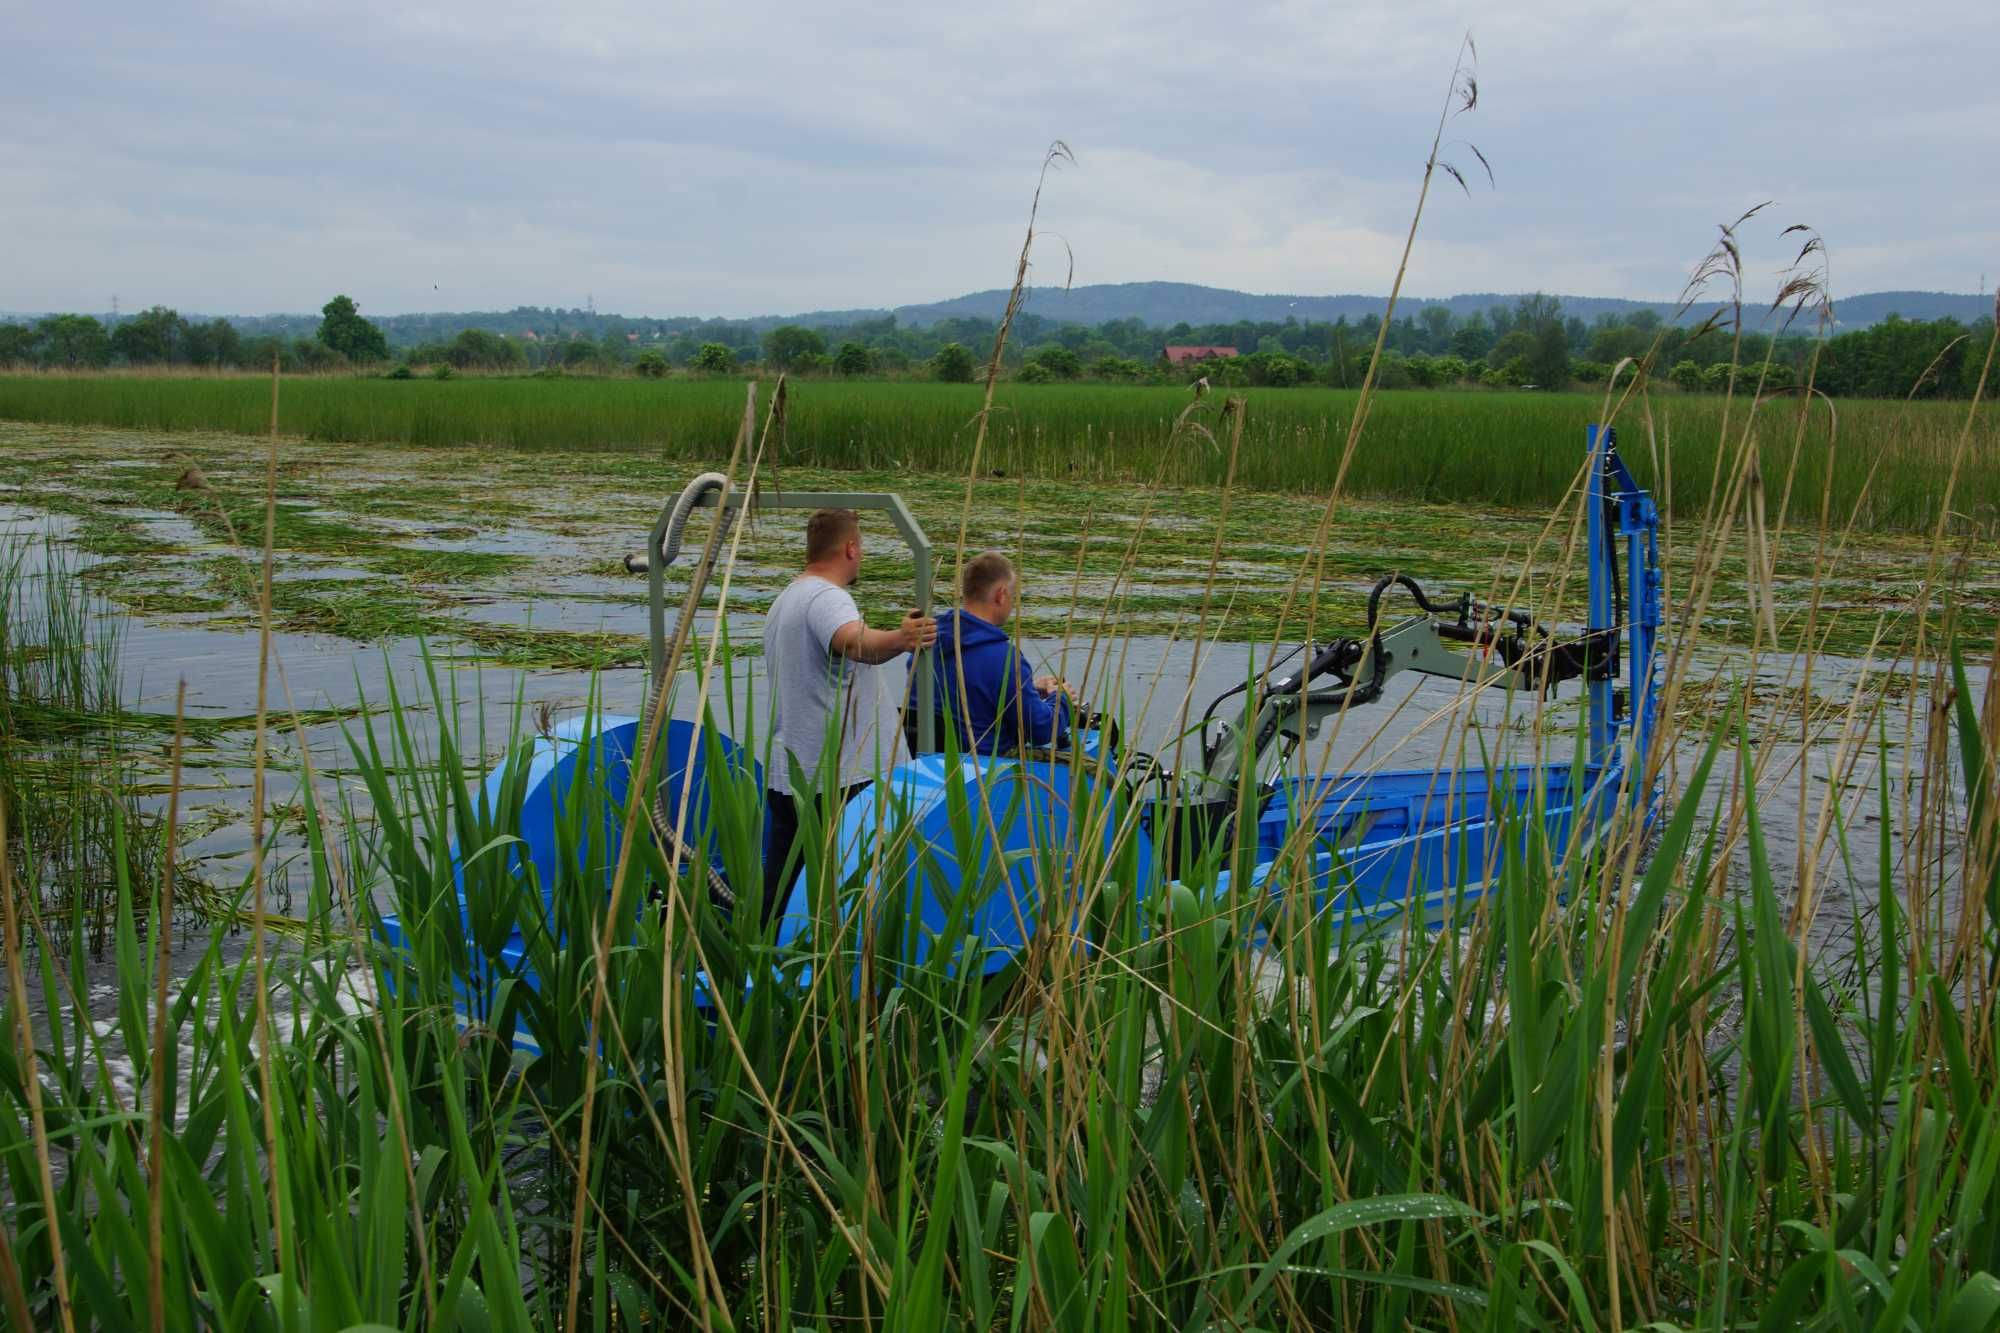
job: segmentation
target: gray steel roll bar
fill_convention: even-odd
[[[927,616],[931,614],[934,576],[932,544],[899,495],[892,493],[821,491],[730,490],[725,499],[720,489],[705,489],[693,499],[692,508],[714,508],[721,502],[739,518],[747,500],[754,512],[770,509],[800,509],[845,508],[886,513],[915,558],[917,610]],[[646,554],[649,612],[649,669],[654,687],[663,690],[668,680],[665,581],[666,560],[661,558],[680,496],[664,505],[652,529]],[[927,750],[935,743],[933,709],[918,708],[917,722],[919,746]],[[913,664],[913,678],[921,679],[925,653],[919,650]],[[628,569],[637,563],[628,559]]]

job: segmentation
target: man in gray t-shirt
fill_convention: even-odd
[[[810,799],[827,786],[820,778],[828,742],[833,742],[834,784],[843,799],[871,778],[887,756],[875,754],[878,746],[898,743],[897,728],[876,726],[879,704],[872,669],[935,642],[935,622],[913,610],[895,630],[868,629],[848,588],[858,576],[863,551],[858,517],[851,509],[818,510],[807,520],[805,571],[779,594],[768,611],[764,633],[766,679],[773,707],[772,742],[766,776],[770,821],[765,855],[763,921],[771,921],[797,869],[787,867],[798,831],[798,799]],[[806,785],[794,791],[793,768]]]

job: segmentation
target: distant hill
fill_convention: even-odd
[[[541,339],[633,334],[645,340],[690,331],[751,340],[785,322],[840,329],[893,316],[904,327],[924,328],[950,318],[999,319],[1009,293],[994,288],[932,303],[720,319],[688,315],[630,316],[575,309],[520,307],[508,311],[383,314],[364,310],[398,346],[454,336],[461,328],[476,327],[517,335],[532,330]],[[1251,322],[1358,320],[1382,312],[1387,297],[1361,294],[1321,295],[1257,294],[1186,283],[1141,282],[1033,289],[1023,310],[1052,322],[1094,326],[1113,320],[1137,320],[1151,329]],[[1991,296],[1891,290],[1850,296],[1836,302],[1841,329],[1865,328],[1894,313],[1911,320],[1954,318],[1969,325],[1991,315]],[[1606,313],[1620,318],[1645,309],[1667,320],[1676,314],[1673,303],[1559,294],[1563,313],[1589,322]],[[1398,311],[1412,316],[1425,306],[1444,306],[1457,318],[1516,303],[1524,293],[1483,292],[1439,298],[1403,297]],[[312,313],[225,316],[246,336],[311,337],[321,317]],[[1746,310],[1751,328],[1765,327],[1766,304],[1753,299]],[[1696,324],[1715,307],[1708,302],[1682,315],[1683,324]],[[39,312],[0,312],[0,322],[33,322]],[[211,315],[182,312],[192,321],[207,320]],[[1794,331],[1812,333],[1809,320]]]
[[[1194,325],[1248,321],[1332,321],[1344,317],[1352,321],[1383,311],[1385,295],[1337,295],[1255,294],[1185,283],[1141,282],[1033,289],[1023,310],[1054,321],[1096,325],[1110,320],[1137,319],[1151,327],[1165,328],[1183,322]],[[1914,321],[1951,317],[1970,324],[1988,314],[1992,302],[1988,296],[1898,291],[1856,295],[1836,302],[1836,314],[1842,328],[1857,328],[1876,323],[1892,312]],[[820,326],[847,325],[858,318],[894,314],[900,324],[923,327],[951,317],[997,319],[1005,309],[1008,291],[996,288],[933,303],[899,306],[892,310],[811,312],[793,317],[796,322]],[[1601,314],[1621,316],[1648,309],[1666,320],[1675,314],[1675,304],[1618,298],[1560,295],[1564,313],[1592,322]],[[1426,305],[1443,305],[1459,318],[1497,305],[1512,306],[1523,293],[1463,293],[1445,298],[1403,298],[1398,307],[1409,314]],[[1697,323],[1714,308],[1713,302],[1702,304],[1681,317],[1684,323]],[[1753,302],[1748,311],[1761,320],[1764,304]]]

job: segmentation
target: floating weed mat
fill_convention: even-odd
[[[554,455],[444,448],[374,450],[359,464],[355,448],[286,441],[281,482],[309,498],[323,522],[288,528],[281,504],[273,621],[278,628],[374,644],[393,637],[465,642],[516,667],[581,668],[635,663],[643,654],[642,637],[527,626],[472,630],[458,610],[469,596],[545,602],[585,595],[638,604],[644,589],[619,563],[692,470],[715,463],[606,452]],[[1218,524],[1225,530],[1209,633],[1232,642],[1268,642],[1301,551],[1312,542],[1321,504],[1298,495],[1197,487],[1160,485],[1150,509],[1135,486],[1091,478],[1044,479],[1012,473],[977,478],[969,545],[1006,551],[1023,571],[1025,632],[1057,639],[1083,625],[1156,633],[1199,618]],[[262,532],[246,503],[262,483],[239,438],[107,431],[77,432],[0,422],[0,476],[19,477],[40,507],[78,523],[76,539],[115,533],[93,575],[100,593],[138,616],[197,617],[218,628],[246,629],[257,615],[257,584],[216,518],[224,506]],[[1498,494],[1477,505],[1347,497],[1317,570],[1328,627],[1351,628],[1376,577],[1401,571],[1438,590],[1506,591],[1525,561],[1533,587],[1555,575],[1537,541],[1548,511],[1508,510]],[[1911,592],[1925,583],[1931,547],[1905,534],[1848,530],[1835,510],[1832,536],[1800,520],[1771,533],[1771,602],[1781,647],[1851,655],[1900,650],[1914,633]],[[940,474],[830,470],[805,457],[779,471],[785,487],[897,490],[933,536],[956,531],[965,481]],[[800,542],[796,517],[768,515],[746,532],[738,559],[748,605],[761,606],[789,576]],[[2000,624],[2000,573],[1980,536],[1952,540],[1961,630],[1979,642]],[[1702,628],[1705,642],[1742,646],[1759,637],[1753,572],[1735,558],[1718,565]],[[1673,586],[1691,582],[1706,530],[1684,515],[1666,552]],[[869,589],[907,586],[910,566],[898,550],[878,544],[868,557]],[[425,497],[401,532],[380,528],[377,512],[385,490]],[[438,549],[469,531],[508,542],[508,552]],[[152,530],[132,513],[176,515],[198,532]],[[174,491],[175,478],[196,462],[207,490]],[[1960,482],[1971,512],[1983,512],[1976,488]]]

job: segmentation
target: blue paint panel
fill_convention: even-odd
[[[838,834],[843,882],[874,882],[882,888],[872,907],[875,930],[909,930],[909,938],[886,941],[899,956],[921,964],[942,937],[955,952],[969,939],[987,974],[1002,970],[1033,937],[1043,910],[1036,887],[1053,869],[1057,883],[1072,884],[1082,839],[1092,842],[1083,864],[1099,866],[1111,855],[1119,830],[1108,814],[1109,790],[1092,780],[1088,750],[1082,762],[966,757],[952,765],[939,753],[900,766],[846,807]],[[813,924],[812,894],[802,872],[778,925],[780,944],[795,943]],[[1126,835],[1136,839],[1136,901],[1144,899],[1154,879],[1151,840],[1135,828]],[[966,803],[968,838],[953,831],[953,797]],[[841,929],[859,932],[863,923],[851,900]]]
[[[503,849],[515,874],[540,887],[546,919],[551,919],[551,895],[561,879],[562,853],[558,830],[570,802],[599,802],[599,827],[595,830],[576,829],[574,884],[601,883],[608,894],[616,867],[626,800],[640,742],[640,718],[613,716],[568,719],[526,749],[525,772],[516,771],[514,760],[500,762],[486,777],[475,800],[480,825],[496,828],[502,821],[510,788],[517,780],[523,785],[518,826],[508,830],[520,839]],[[689,845],[700,846],[711,821],[706,752],[697,727],[683,719],[669,719],[662,729],[660,770],[667,819],[676,820],[684,793],[689,804],[685,826]],[[721,755],[730,768],[747,767],[761,791],[761,768],[729,738],[717,736]],[[499,949],[497,971],[520,975],[524,941],[516,929]],[[401,923],[391,914],[381,920],[386,941],[398,949],[407,943]],[[464,865],[457,860],[463,851],[454,853],[455,879],[462,915],[466,915]]]

